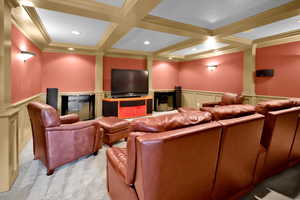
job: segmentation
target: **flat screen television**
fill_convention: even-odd
[[[130,70],[116,69],[112,69],[111,78],[111,82],[112,96],[115,97],[126,97],[139,96],[143,96],[148,94],[148,71],[144,70]]]

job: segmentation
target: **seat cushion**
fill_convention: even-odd
[[[283,109],[290,108],[294,106],[294,102],[291,100],[269,100],[271,101],[266,101],[258,103],[256,106],[256,112],[260,113],[261,114],[267,114],[267,112],[272,111],[280,110]]]
[[[129,128],[130,124],[129,121],[123,119],[119,119],[116,117],[105,117],[98,119],[98,120],[102,127],[105,131],[111,133],[115,132]]]
[[[124,178],[124,182],[125,181],[127,172],[127,159],[128,155],[127,152],[127,148],[122,148],[112,147],[107,150],[107,157],[113,167],[118,173],[120,175]]]
[[[201,110],[204,110],[209,112],[213,115],[213,119],[216,120],[228,119],[238,117],[254,114],[255,112],[255,107],[251,105],[245,105],[239,104],[237,105],[230,105],[214,107],[211,108],[207,107],[201,108]]]
[[[207,122],[211,121],[212,117],[211,113],[198,111],[196,112],[189,112],[177,113],[146,118],[139,119],[132,121],[131,125],[133,131],[150,132],[160,132],[177,129],[180,128],[198,124]]]

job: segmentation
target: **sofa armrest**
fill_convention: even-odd
[[[217,105],[220,105],[221,102],[219,101],[217,102],[211,102],[203,103],[202,106],[205,107],[213,107]]]
[[[85,128],[92,126],[94,126],[99,129],[101,128],[100,124],[95,120],[92,120],[88,121],[81,121],[76,123],[68,124],[63,124],[59,126],[55,127],[52,127],[46,128],[46,131],[50,131],[48,132],[55,131],[68,131],[77,130]]]
[[[136,165],[136,138],[140,136],[142,136],[150,133],[142,132],[131,132],[128,137],[127,144],[128,158],[127,162],[128,168],[127,173],[126,180],[125,180],[127,184],[133,184],[135,179]]]
[[[72,124],[67,124],[56,127],[50,127],[45,129],[46,143],[46,153],[49,169],[54,169],[64,164],[80,158],[80,157],[94,153],[101,147],[101,135],[103,135],[103,131],[100,126],[96,121],[87,121],[85,122],[80,122]]]
[[[69,115],[60,116],[60,120],[61,124],[70,124],[78,122],[80,120],[78,115],[76,114],[67,114]]]

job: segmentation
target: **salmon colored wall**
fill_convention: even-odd
[[[152,84],[153,89],[172,89],[179,84],[179,63],[177,62],[157,61],[154,61],[153,63],[152,76],[153,86]]]
[[[183,89],[200,90],[211,91],[224,92],[228,92],[241,93],[243,85],[243,53],[241,52],[229,54],[208,58],[184,62],[180,63],[179,79],[179,83]],[[209,71],[207,67],[210,64],[218,64],[217,70],[213,71]]]
[[[111,89],[111,71],[113,68],[120,69],[131,69],[146,70],[147,63],[146,59],[141,59],[125,58],[121,58],[104,56],[103,61],[103,67],[104,65],[103,74],[103,90],[106,91],[110,91]]]
[[[29,40],[13,25],[12,27],[11,34],[12,45],[11,46],[11,102],[14,103],[40,93],[41,87],[41,83],[42,59],[42,52]],[[19,58],[20,50],[24,50],[28,51],[33,52],[37,55],[30,59],[25,62]]]
[[[59,92],[73,92],[90,91],[94,91],[95,73],[95,69],[96,61],[95,56],[85,55],[72,54],[62,53],[53,53],[43,52],[43,60],[42,92],[46,92],[46,88],[59,88]]]
[[[279,96],[300,97],[300,89],[299,91],[300,81],[299,75],[300,73],[300,42],[294,42],[285,44],[257,49],[256,64],[256,69],[274,69],[274,77],[262,77],[256,78],[256,94],[259,95],[275,96]]]

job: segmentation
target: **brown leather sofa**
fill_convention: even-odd
[[[294,105],[293,101],[289,100],[274,100],[262,102],[256,105],[256,111],[261,114],[265,115],[265,119],[263,132],[262,136],[261,143],[266,149],[266,156],[263,169],[263,178],[269,177],[287,168],[291,157],[290,152],[291,152],[296,130],[297,125],[298,117],[300,113],[300,107]]]
[[[221,106],[228,105],[239,104],[243,104],[244,98],[242,95],[240,95],[233,93],[224,93],[221,99],[221,101],[215,102],[211,102],[205,103],[201,106],[204,107],[208,107]]]
[[[265,153],[260,144],[260,137],[262,132],[263,116],[259,114],[253,114],[255,111],[254,107],[247,107],[247,113],[238,112],[238,118],[230,119],[234,115],[219,110],[213,114],[223,120],[211,122],[213,115],[207,112],[188,112],[136,120],[132,123],[132,127],[135,132],[130,133],[126,148],[110,148],[107,152],[108,163],[107,168],[107,187],[112,200],[135,200],[139,199],[148,200],[163,200],[226,199],[237,199],[242,194],[252,188],[256,180],[260,176]],[[238,140],[239,144],[235,144]]]
[[[28,103],[28,111],[30,118],[32,128],[33,140],[34,159],[39,159],[48,169],[47,175],[53,174],[55,169],[60,166],[73,161],[81,157],[89,154],[93,154],[97,155],[98,150],[101,148],[102,144],[103,130],[97,120],[78,122],[80,118],[76,115],[68,115],[59,117],[56,110],[52,107],[48,105],[36,102]]]

